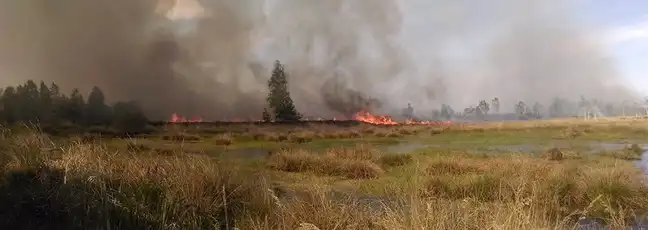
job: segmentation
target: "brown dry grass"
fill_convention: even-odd
[[[333,148],[328,150],[323,153],[314,153],[299,149],[285,149],[277,153],[272,155],[268,161],[268,167],[277,170],[288,172],[308,172],[326,176],[335,176],[344,177],[350,179],[364,179],[377,178],[384,174],[383,168],[401,166],[412,162],[412,157],[409,155],[384,155],[376,150],[364,145],[359,145],[354,148]]]
[[[115,151],[95,143],[76,142],[59,144],[36,132],[14,135],[3,129],[0,138],[0,171],[3,176],[0,187],[0,224],[10,229],[33,228],[84,229],[215,229],[224,224],[235,225],[241,229],[295,229],[301,223],[311,223],[322,229],[573,229],[575,219],[582,216],[601,217],[615,229],[626,228],[635,218],[648,214],[648,189],[641,171],[633,166],[631,161],[604,156],[571,158],[555,161],[528,155],[474,156],[466,154],[446,154],[419,156],[407,155],[385,155],[365,144],[350,148],[334,148],[319,154],[296,149],[281,151],[270,156],[262,167],[249,168],[235,161],[184,154],[170,156]],[[332,186],[318,180],[301,181],[302,187],[291,197],[266,176],[271,174],[267,170],[291,172],[282,175],[305,174],[351,180],[353,184],[378,183],[393,202],[384,202],[384,211],[371,210],[354,196],[333,198],[329,193]],[[487,127],[465,129],[482,132]]]

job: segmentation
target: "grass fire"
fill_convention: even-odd
[[[192,0],[64,1],[21,0],[0,2],[0,208],[0,228],[17,229],[298,230],[556,229],[648,229],[648,100],[620,83],[605,48],[598,45],[600,23],[580,23],[582,4],[602,4],[607,1],[521,1],[517,0],[457,1]]]
[[[616,229],[642,225],[643,217],[648,214],[648,185],[644,184],[647,172],[648,120],[640,116],[600,117],[586,113],[584,118],[573,117],[490,121],[484,116],[456,115],[449,119],[421,120],[413,116],[411,107],[405,110],[401,120],[359,109],[347,119],[305,119],[292,104],[288,93],[270,90],[267,109],[256,119],[208,121],[198,117],[189,119],[173,113],[168,121],[148,121],[136,102],[119,102],[110,106],[105,104],[102,90],[95,86],[85,101],[77,89],[68,96],[54,90],[59,86],[28,82],[23,85],[5,88],[2,100],[3,127],[0,131],[1,166],[0,201],[0,224],[11,229],[132,229],[136,228],[159,229],[303,229],[304,225],[316,229],[574,229],[586,226],[609,226]]]

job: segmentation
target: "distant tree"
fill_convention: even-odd
[[[610,103],[606,103],[604,107],[604,109],[605,115],[610,116],[614,116],[618,115],[617,113],[617,109],[616,109],[614,104]]]
[[[464,109],[464,114],[465,116],[473,114],[476,112],[476,108],[474,106],[470,106],[470,107]]]
[[[564,100],[560,98],[556,97],[552,102],[549,107],[549,115],[552,117],[561,117],[566,116],[565,106],[566,104]]]
[[[302,115],[298,113],[292,99],[291,98],[288,89],[288,85],[286,73],[282,64],[278,61],[276,61],[272,75],[268,82],[269,93],[267,99],[268,106],[273,110],[274,114],[275,120],[280,121],[297,121],[301,119]]]
[[[135,102],[118,102],[113,106],[114,114],[114,127],[121,132],[126,133],[141,133],[145,131],[147,126],[148,122],[147,118],[145,117],[139,104]]]
[[[515,106],[515,110],[517,114],[521,115],[525,115],[525,114],[527,111],[527,106],[523,101],[519,101]]]
[[[74,89],[69,97],[60,92],[60,87],[53,82],[49,87],[42,81],[37,85],[33,80],[28,80],[23,84],[0,89],[0,123],[5,124],[9,124],[19,122],[37,122],[43,125],[52,125],[56,126],[62,122],[69,122],[76,125],[108,125],[112,124],[130,132],[134,130],[145,128],[148,121],[137,104],[133,102],[124,102],[117,104],[119,110],[120,120],[116,122],[112,123],[112,107],[105,104],[105,96],[99,87],[94,87],[88,97],[87,105],[83,96],[78,89]]]
[[[51,116],[51,123],[59,123],[63,121],[68,121],[66,113],[66,108],[68,105],[68,100],[69,100],[65,94],[61,93],[60,89],[58,85],[54,83],[52,83],[49,88],[50,93],[50,97],[52,101]]]
[[[17,96],[15,88],[10,86],[5,89],[3,93],[1,98],[3,106],[4,113],[3,114],[4,118],[3,119],[5,123],[14,123],[19,121],[18,106]]]
[[[272,118],[271,115],[265,107],[262,113],[262,121],[265,122],[272,122]]]
[[[534,105],[532,111],[533,109],[533,116],[536,118],[541,118],[543,107],[539,102],[536,102]]]
[[[489,113],[490,109],[490,105],[485,101],[487,100],[481,100],[478,105],[478,106],[481,111],[481,113],[485,114],[485,115]]]
[[[38,116],[40,121],[44,123],[50,123],[52,119],[52,115],[53,103],[51,95],[51,92],[47,85],[42,81],[40,83],[38,93],[39,91],[39,98]]]
[[[39,90],[37,86],[33,80],[29,80],[23,85],[19,85],[16,89],[17,96],[16,98],[18,105],[19,120],[25,122],[37,122],[39,117],[39,108],[40,104],[39,95]]]
[[[499,113],[500,111],[500,102],[498,97],[496,97],[492,99],[492,103],[491,103],[495,112],[495,113]]]
[[[455,113],[455,111],[449,106],[451,105],[443,104],[441,108],[441,110],[440,114],[442,118],[442,119],[446,119],[448,120],[452,119]]]
[[[7,122],[4,119],[5,115],[4,117],[4,102],[2,100],[2,96],[4,92],[4,89],[2,88],[0,88],[0,124],[5,123],[3,122]]]
[[[101,89],[95,86],[92,90],[88,97],[86,108],[86,116],[88,125],[107,125],[112,122],[111,115],[112,112],[110,107],[105,104],[105,97]]]
[[[85,116],[84,111],[85,113],[85,102],[83,96],[78,89],[74,88],[70,96],[65,107],[65,113],[67,120],[73,124],[80,125],[84,124]]]
[[[474,108],[474,112],[477,117],[477,118],[482,119],[483,119],[485,114],[484,111],[483,111],[481,106],[478,106]]]

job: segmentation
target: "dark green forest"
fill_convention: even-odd
[[[99,87],[93,87],[85,97],[80,89],[74,89],[68,94],[61,92],[60,87],[54,83],[48,85],[41,81],[38,85],[35,81],[29,80],[23,84],[0,89],[0,124],[7,126],[22,124],[35,125],[49,132],[56,132],[66,129],[94,130],[98,132],[131,133],[143,132],[146,128],[148,121],[138,103],[133,101],[119,102],[110,105],[106,103],[106,96]]]

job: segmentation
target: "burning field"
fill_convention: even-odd
[[[342,122],[359,122],[376,125],[416,125],[439,126],[446,126],[452,124],[452,121],[443,120],[427,121],[419,121],[411,119],[400,121],[394,120],[392,117],[388,116],[375,115],[369,112],[361,111],[353,115],[353,119],[339,119],[335,117],[331,119],[318,118],[312,119],[302,119],[301,122],[325,122],[329,123]],[[173,113],[167,123],[259,123],[264,121],[257,119],[235,119],[224,121],[205,121],[199,117],[195,117],[191,119],[188,119],[177,114]]]
[[[30,78],[25,84],[2,88],[0,107],[0,225],[4,229],[246,229],[259,230],[398,229],[646,229],[648,220],[648,120],[539,119],[593,114],[600,105],[626,117],[626,106],[616,104],[636,100],[636,93],[619,83],[621,78],[596,31],[577,20],[583,12],[571,12],[587,1],[572,0],[412,1],[370,0],[361,1],[305,0],[66,0],[62,1],[18,0],[0,2],[0,84],[11,85]]]

